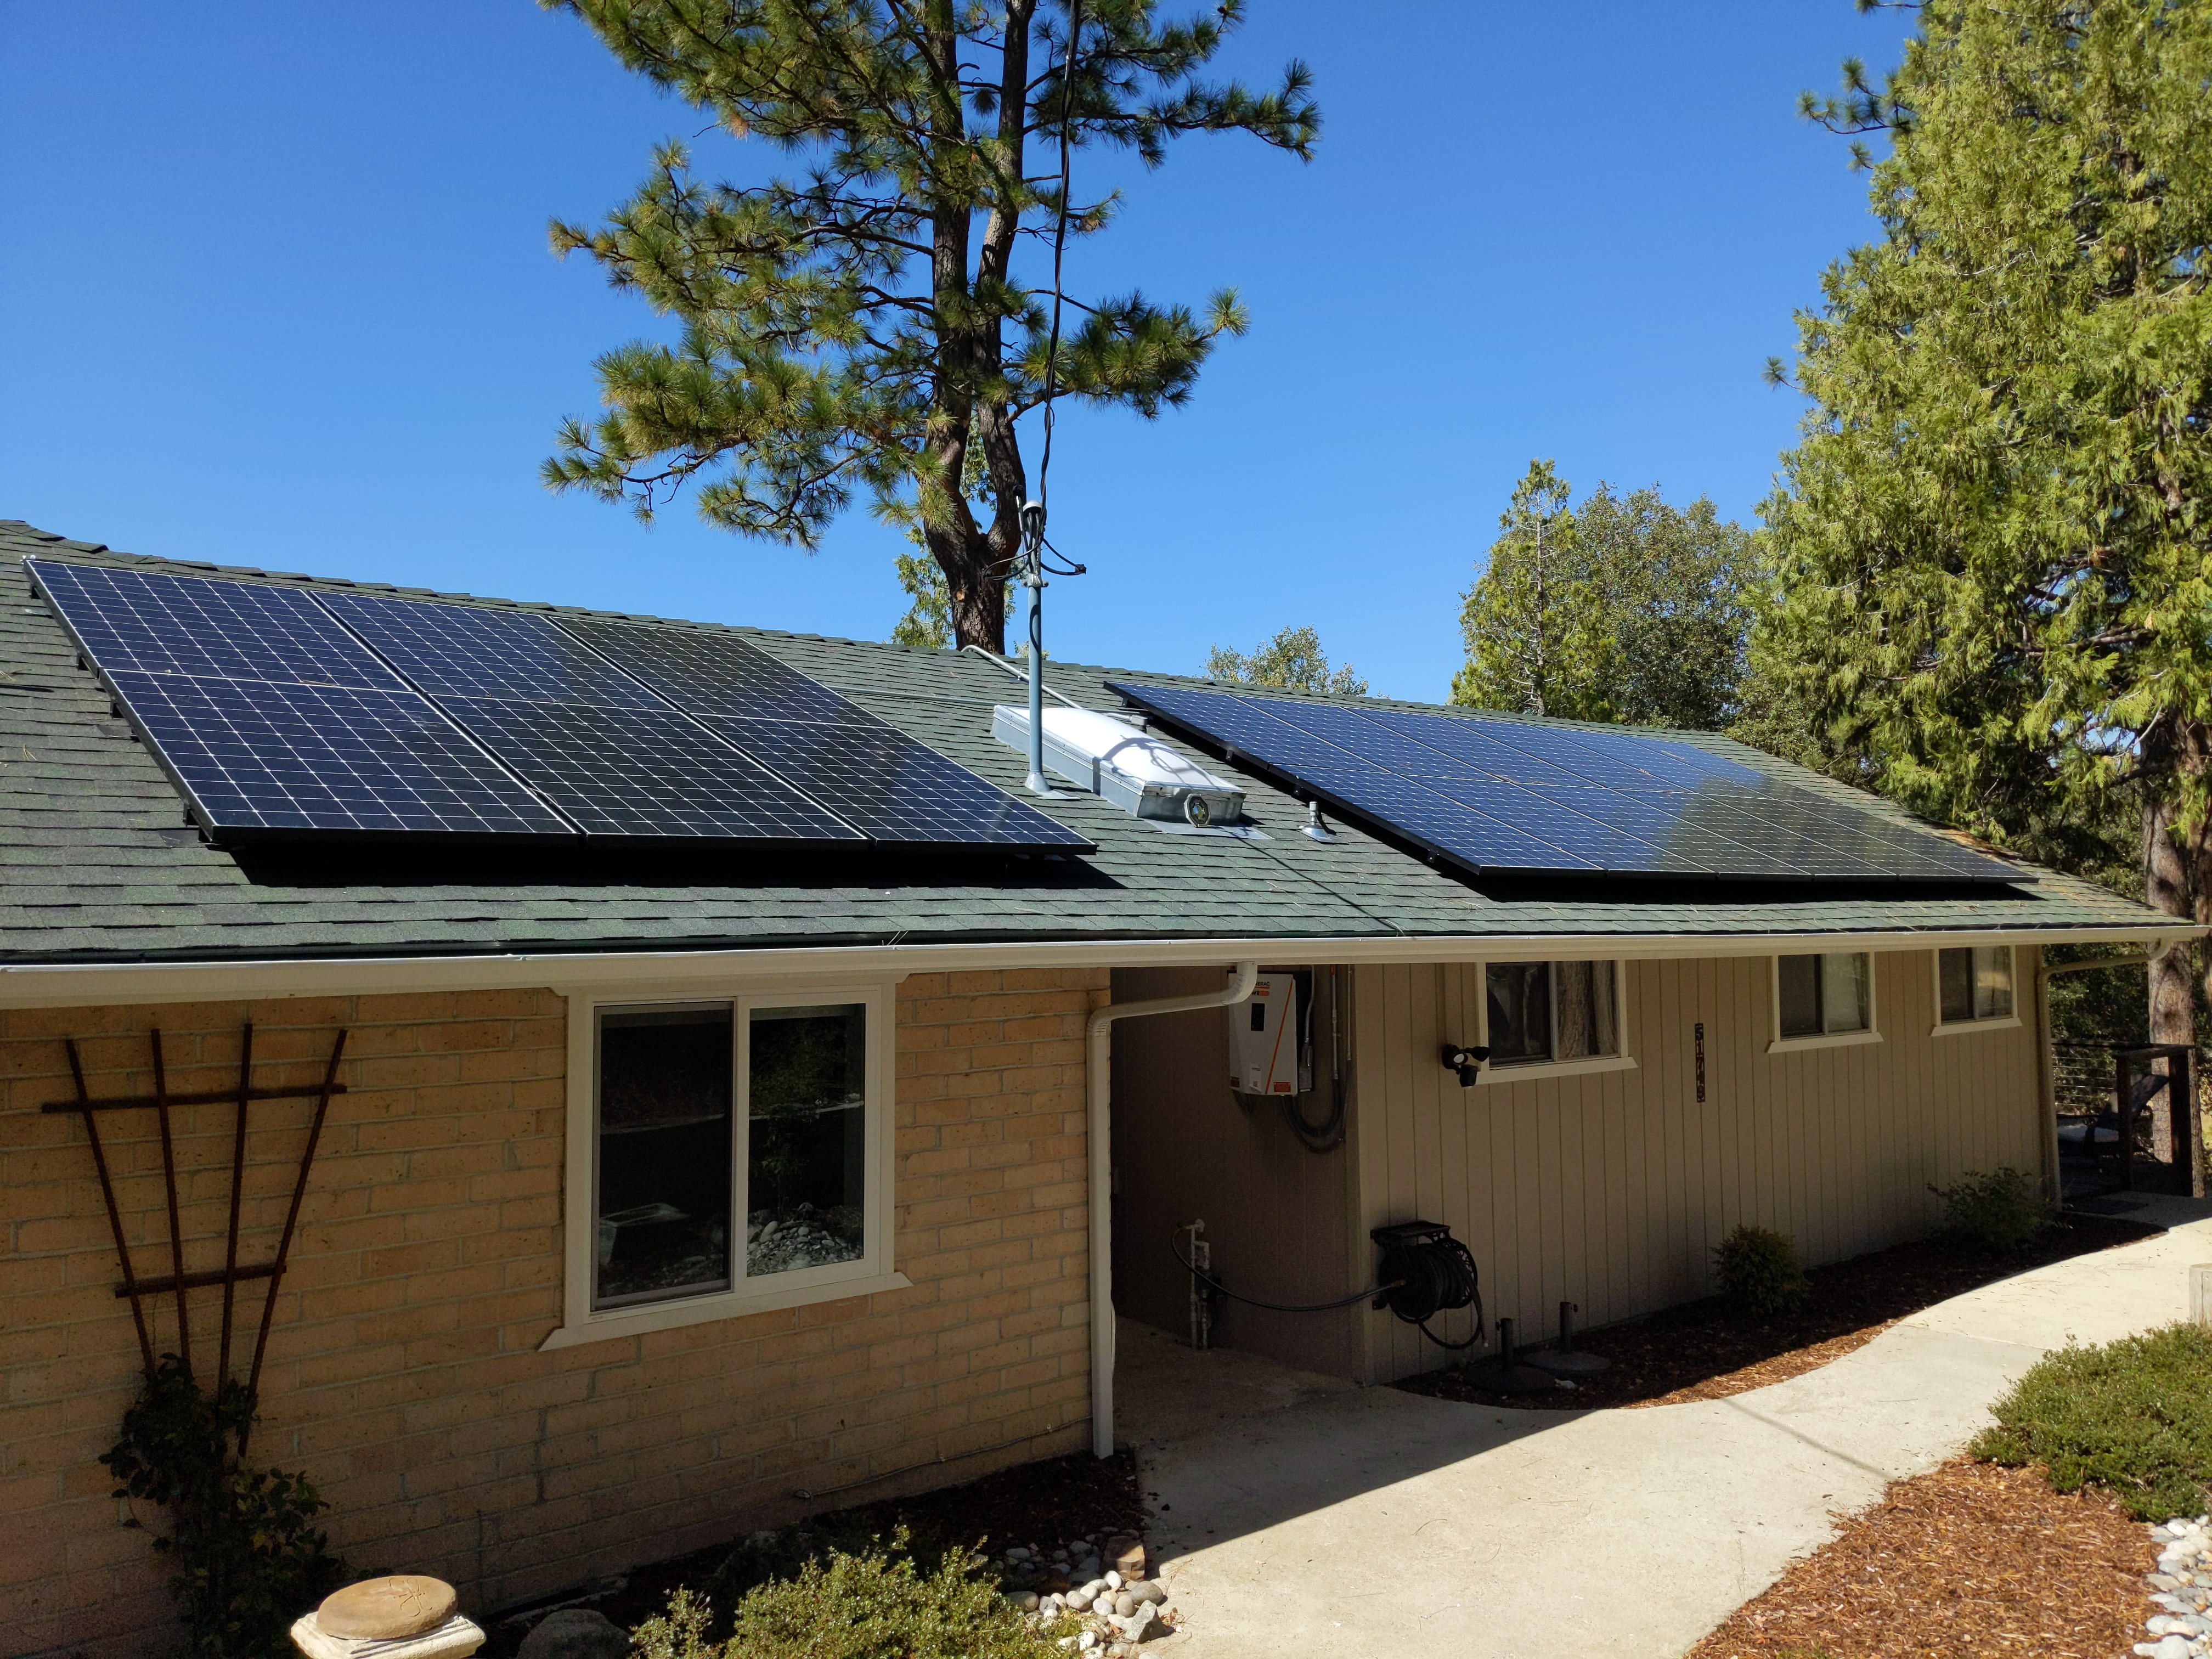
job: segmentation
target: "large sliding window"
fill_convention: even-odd
[[[854,1285],[890,1277],[888,990],[865,988],[842,996],[750,994],[710,1001],[644,1003],[580,998],[586,1097],[571,1099],[570,1220],[583,1243],[571,1243],[568,1326],[553,1339],[556,1346],[621,1328],[654,1328],[855,1292]]]

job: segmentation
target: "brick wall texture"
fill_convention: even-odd
[[[0,1012],[0,1652],[155,1653],[173,1639],[170,1605],[145,1532],[127,1529],[99,1458],[138,1386],[138,1352],[82,1120],[38,1109],[72,1092],[62,1038],[76,1037],[94,1097],[149,1092],[149,1031],[161,1030],[173,1092],[234,1087],[242,1024],[252,1021],[256,1086],[315,1082],[341,1026],[347,1048],[276,1311],[252,1461],[310,1474],[329,1501],[332,1546],[354,1564],[446,1577],[477,1613],[840,1503],[923,1488],[1086,1444],[1088,1402],[1083,1018],[1107,998],[1103,969],[915,975],[896,993],[896,1262],[912,1288],[539,1352],[561,1316],[567,1002],[546,989]],[[173,1118],[188,1271],[222,1267],[234,1109],[179,1107]],[[139,1274],[169,1272],[160,1139],[151,1111],[101,1114],[101,1130]],[[245,1181],[241,1261],[267,1259],[282,1224],[311,1103],[256,1104]],[[211,1374],[222,1292],[202,1288],[189,1304],[197,1365]],[[808,1504],[793,1497],[941,1458],[961,1461]],[[174,1303],[149,1300],[158,1352],[177,1346]],[[239,1289],[247,1347],[263,1286]]]

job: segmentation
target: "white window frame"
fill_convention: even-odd
[[[2023,1024],[2019,1012],[2021,1000],[2020,969],[2017,946],[2004,943],[1997,946],[2010,951],[2013,1013],[2004,1016],[1946,1021],[1942,1010],[1941,950],[1931,951],[1933,1016],[1930,1036],[1939,1037],[2021,1028]]]
[[[1773,1034],[1765,1051],[1770,1054],[1879,1042],[1883,1040],[1880,1028],[1877,953],[1871,951],[1837,951],[1815,950],[1776,953],[1770,960],[1770,1030]],[[1782,1036],[1779,994],[1779,963],[1784,956],[1854,955],[1865,957],[1867,963],[1867,1027],[1863,1030],[1792,1037]]]
[[[1477,1086],[1498,1086],[1528,1081],[1632,1070],[1638,1064],[1632,1054],[1626,968],[1624,960],[1592,957],[1555,958],[1546,956],[1498,957],[1498,963],[1542,960],[1549,965],[1561,960],[1589,960],[1605,963],[1612,969],[1619,1053],[1613,1055],[1507,1062],[1499,1066],[1486,1062],[1478,1070]],[[1479,1046],[1489,1047],[1487,973],[1491,962],[1478,965],[1477,1019]],[[1558,1000],[1555,974],[1550,1000],[1552,1027],[1550,1047],[1555,1054],[1558,1048]]]
[[[709,985],[595,988],[569,994],[563,1231],[563,1322],[538,1346],[544,1351],[904,1288],[911,1284],[893,1262],[895,1136],[893,1129],[896,1045],[894,980],[813,984],[786,979],[770,982],[721,980]],[[861,1004],[867,1024],[864,1120],[868,1189],[864,1198],[864,1254],[858,1260],[736,1281],[729,1289],[600,1310],[592,1308],[595,1243],[597,1047],[600,1012],[676,1005],[731,1006],[733,1022],[732,1223],[741,1224],[749,1116],[746,1065],[752,1012],[763,1007]],[[742,1271],[742,1236],[733,1224],[733,1264]]]

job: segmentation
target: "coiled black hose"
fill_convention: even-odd
[[[1448,1235],[1389,1245],[1385,1249],[1377,1272],[1377,1279],[1390,1286],[1383,1297],[1387,1306],[1400,1318],[1416,1325],[1429,1340],[1445,1349],[1468,1349],[1483,1338],[1485,1325],[1476,1262],[1464,1243]],[[1475,1310],[1474,1334],[1464,1342],[1449,1342],[1429,1330],[1427,1322],[1441,1312],[1471,1306]]]

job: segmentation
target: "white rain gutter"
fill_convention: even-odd
[[[1352,965],[1408,963],[1474,963],[1525,959],[1536,946],[1550,959],[1673,960],[1767,956],[1814,949],[1933,950],[1978,944],[2114,944],[2156,951],[2212,930],[2180,921],[2062,927],[1812,930],[1785,933],[1604,934],[1415,934],[1195,939],[1165,937],[1030,942],[913,943],[628,951],[536,951],[433,955],[152,963],[18,963],[0,965],[0,1008],[409,993],[533,986],[565,993],[581,988],[684,988],[742,979],[953,971],[971,969],[1191,966],[1290,954]]]
[[[1229,1006],[1250,998],[1259,973],[1256,958],[1236,962],[1231,983],[1222,991],[1107,1006],[1091,1012],[1087,1024],[1086,1104],[1089,1164],[1088,1180],[1092,1427],[1092,1450],[1098,1458],[1110,1457],[1114,1449],[1113,1385],[1116,1329],[1112,1296],[1110,1039],[1112,1024],[1121,1019]]]

